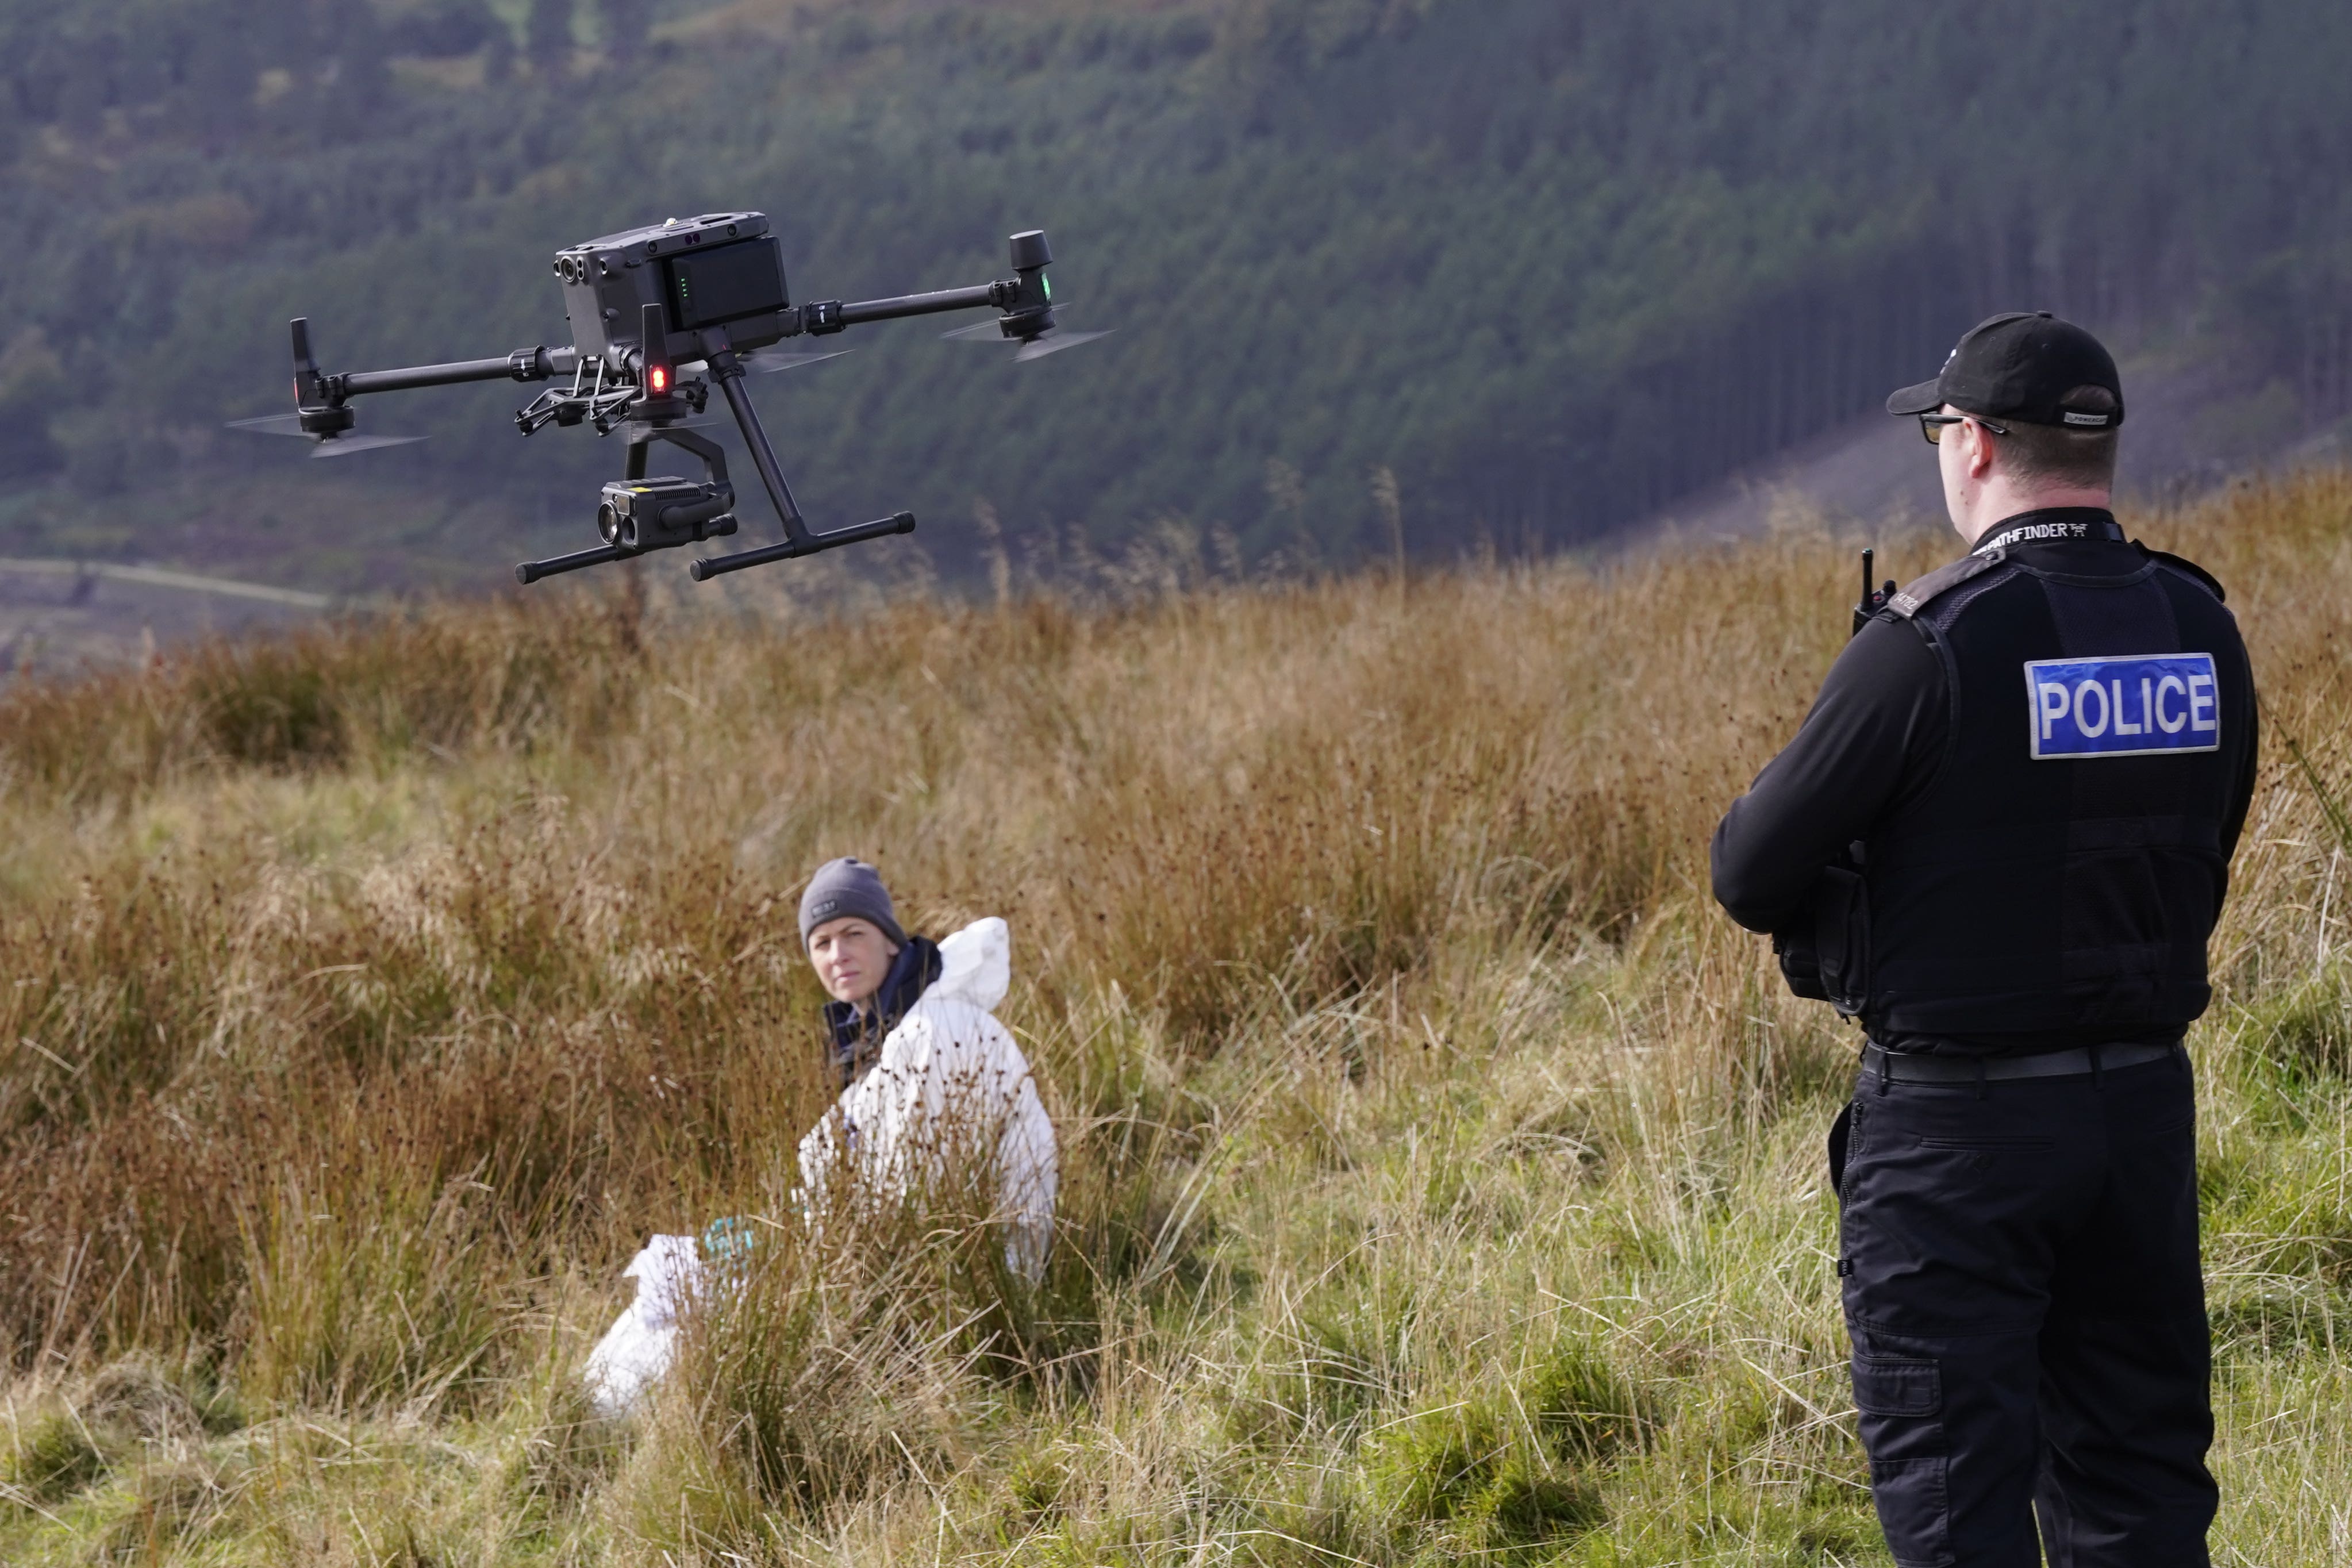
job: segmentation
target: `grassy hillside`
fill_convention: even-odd
[[[803,5],[336,0],[0,0],[0,174],[21,247],[0,279],[0,524],[16,553],[200,554],[209,567],[345,589],[501,574],[522,552],[586,536],[594,481],[619,456],[581,430],[516,437],[512,385],[374,401],[362,420],[435,441],[312,470],[292,445],[223,436],[221,420],[281,405],[287,317],[308,313],[331,367],[475,355],[565,337],[547,259],[559,246],[684,210],[756,205],[775,216],[803,299],[974,281],[1002,266],[1007,232],[1041,224],[1054,236],[1073,325],[1118,328],[1112,341],[1015,372],[995,353],[906,324],[852,334],[853,358],[759,387],[813,516],[837,522],[912,507],[943,564],[970,569],[986,548],[981,503],[1013,535],[1117,547],[1170,515],[1231,530],[1249,561],[1452,554],[1479,540],[1587,540],[1861,410],[1937,361],[1960,329],[1991,309],[2045,305],[2196,367],[2221,440],[2262,453],[2352,411],[2352,126],[2339,111],[2352,21],[2330,0],[1995,2],[1961,18],[1892,11],[1865,0],[1562,5],[1557,0],[1171,0],[1166,4]]]
[[[1027,594],[1009,563],[992,607],[936,602],[911,584],[861,609],[841,581],[688,615],[661,587],[431,610],[275,643],[212,647],[111,679],[13,689],[0,705],[0,1314],[13,1373],[0,1402],[0,1554],[11,1563],[1350,1562],[1874,1563],[1843,1370],[1822,1137],[1851,1072],[1852,1035],[1780,992],[1766,954],[1704,897],[1704,837],[1719,809],[1796,721],[1841,637],[1849,554],[1796,527],[1751,546],[1651,560],[1270,587],[1221,577],[1180,534],[1105,573],[1097,603]],[[2352,971],[2344,955],[2352,477],[2336,474],[2133,524],[2218,570],[2252,635],[2271,747],[2214,960],[2221,999],[2196,1033],[2226,1560],[2284,1567],[2341,1561],[2352,1389],[2345,1331],[2352,1248]],[[812,1239],[789,1216],[793,1143],[821,1105],[812,982],[794,949],[796,879],[842,851],[878,860],[919,930],[1006,915],[1019,978],[1003,1014],[1034,1054],[1065,1143],[1062,1234],[1042,1289],[1006,1282],[982,1232],[950,1211]],[[576,1392],[580,1359],[623,1300],[612,1275],[644,1236],[734,1212],[773,1220],[740,1309],[698,1322],[683,1369],[644,1422],[598,1424]],[[1908,573],[1947,550],[1882,538]]]

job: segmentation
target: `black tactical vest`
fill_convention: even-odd
[[[2208,1006],[2206,945],[2228,884],[2221,838],[2253,734],[2254,692],[2244,647],[2217,584],[2189,563],[2130,544],[2104,519],[2091,540],[2059,552],[1995,533],[1972,555],[1908,586],[1881,614],[1909,619],[1945,664],[1952,701],[1947,755],[1932,781],[1865,841],[1832,993],[1874,1036],[2071,1032],[2114,1040],[2174,1035]]]

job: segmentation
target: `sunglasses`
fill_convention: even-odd
[[[1946,426],[1961,424],[1972,420],[1991,434],[2005,436],[2011,433],[2009,427],[1995,421],[1971,416],[1948,416],[1923,414],[1918,416],[1923,437],[1930,446],[1939,444],[1941,429]]]

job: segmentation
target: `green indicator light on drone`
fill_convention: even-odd
[[[1045,298],[1050,301],[1052,295],[1050,279],[1041,277],[1040,281]]]

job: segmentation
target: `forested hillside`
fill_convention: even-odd
[[[266,490],[274,524],[252,549],[381,574],[358,536],[480,558],[485,580],[553,522],[584,532],[590,481],[620,458],[582,430],[517,438],[513,386],[374,401],[365,427],[433,434],[430,445],[310,468],[294,447],[220,434],[223,420],[282,405],[286,318],[310,315],[331,369],[499,353],[565,336],[548,258],[561,245],[678,212],[752,205],[777,219],[798,297],[853,297],[992,277],[1013,228],[1048,229],[1070,323],[1119,335],[1029,367],[910,324],[853,333],[854,357],[759,388],[806,505],[825,524],[910,506],[950,564],[977,545],[983,511],[1012,535],[1116,542],[1169,515],[1233,530],[1248,558],[1335,559],[1370,548],[1441,552],[1469,537],[1583,541],[1866,407],[1990,308],[2046,305],[2137,345],[2224,344],[2258,428],[2289,434],[2342,416],[2352,399],[2352,118],[2342,111],[2352,12],[2332,0],[1997,0],[1959,12],[1844,0],[1197,0],[856,6],[656,0],[83,0],[0,4],[0,153],[16,254],[0,273],[0,451],[7,552],[159,552],[152,515],[211,518],[220,552]]]

